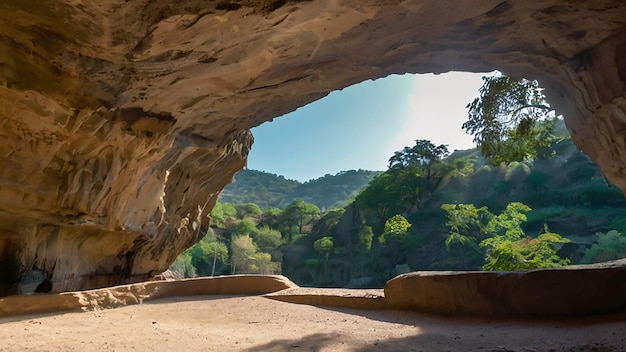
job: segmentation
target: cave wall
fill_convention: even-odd
[[[211,1],[149,0],[5,0],[0,5],[0,194],[0,294],[16,292],[22,275],[34,269],[49,273],[53,291],[84,289],[141,280],[167,268],[176,255],[199,239],[220,191],[244,165],[253,141],[249,129],[354,83],[398,73],[486,72],[498,69],[509,75],[537,79],[545,88],[550,103],[562,114],[576,144],[600,165],[608,180],[626,191],[626,3],[620,0],[580,1],[548,0],[540,2],[489,0],[428,1],[424,0],[324,0],[302,1],[272,0]]]

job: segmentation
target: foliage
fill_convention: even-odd
[[[620,251],[621,236],[598,237],[599,241],[590,248],[592,233],[626,229],[626,200],[618,189],[608,186],[599,169],[568,139],[551,145],[550,150],[558,153],[556,157],[489,166],[479,150],[456,151],[446,158],[419,159],[408,147],[397,153],[399,162],[385,172],[380,174],[344,209],[330,209],[298,219],[298,211],[311,204],[307,197],[297,201],[286,197],[279,203],[287,208],[266,208],[261,214],[245,201],[237,204],[218,203],[211,215],[211,230],[201,243],[181,255],[176,264],[181,270],[202,275],[248,272],[253,273],[282,273],[301,285],[343,286],[363,282],[381,286],[396,273],[396,265],[408,265],[411,270],[522,270],[566,264],[556,254],[577,264],[587,250],[590,256],[613,258],[612,253]],[[322,197],[327,197],[327,192],[344,192],[345,187],[338,184],[336,176],[328,175],[307,185]],[[388,223],[395,214],[401,214],[411,226],[404,233],[392,231]],[[240,256],[236,248],[239,237],[248,235],[251,251],[245,256]],[[572,241],[565,245],[563,237],[556,237],[555,232],[565,234]],[[340,177],[355,178],[360,172],[347,172]],[[540,231],[546,222],[555,231]],[[531,204],[534,209],[524,208],[523,204]],[[559,120],[559,128],[564,131],[564,124]]]
[[[239,219],[243,219],[247,217],[252,217],[257,218],[261,216],[262,215],[262,211],[259,207],[259,206],[253,203],[246,203],[244,204],[239,204],[235,205],[235,208],[237,212],[237,216]]]
[[[271,207],[278,207],[286,196],[297,188],[300,184],[298,181],[286,179],[282,176],[277,175],[260,171],[244,169],[235,175],[234,182],[229,185],[225,188],[220,196],[220,201],[239,204],[250,203],[254,203],[262,209],[267,209]]]
[[[477,208],[471,204],[443,204],[441,207],[446,213],[447,220],[445,224],[450,231],[445,241],[445,245],[448,250],[455,248],[461,252],[461,257],[464,258],[463,267],[467,266],[467,261],[484,257],[484,251],[479,247],[478,242],[487,237],[486,226],[494,216],[486,207]]]
[[[218,202],[217,202],[210,214],[209,216],[211,220],[211,225],[215,227],[223,229],[226,225],[226,215],[225,215],[222,203]]]
[[[516,241],[507,239],[490,242],[492,247],[488,250],[485,265],[483,265],[483,270],[507,271],[521,271],[537,269],[553,268],[563,266],[569,264],[569,259],[563,259],[556,254],[555,245],[570,242],[556,233],[543,233],[536,238],[526,237]]]
[[[316,206],[312,204],[306,203],[302,198],[297,198],[287,207],[283,213],[283,218],[286,224],[290,227],[297,227],[299,234],[302,234],[304,225],[308,224],[315,216],[320,214],[320,209]]]
[[[462,126],[468,134],[474,135],[474,140],[485,157],[489,159],[492,165],[497,165],[503,162],[517,161],[552,155],[542,155],[543,151],[555,140],[554,132],[556,120],[551,108],[547,104],[537,81],[523,79],[517,80],[501,75],[496,75],[489,77],[483,77],[484,84],[479,90],[480,96],[467,105],[469,118]]]
[[[180,273],[183,277],[187,278],[191,278],[196,276],[195,268],[192,263],[192,257],[189,251],[185,251],[176,258],[175,262],[171,265],[169,269],[176,272]]]
[[[252,235],[257,231],[255,223],[252,220],[246,219],[239,221],[235,226],[234,233],[236,235]]]
[[[400,244],[404,242],[407,236],[408,231],[411,226],[411,224],[406,218],[399,214],[396,214],[386,221],[385,224],[384,231],[379,238],[379,242],[383,245],[387,245],[390,241],[394,241]]]
[[[333,250],[334,246],[333,238],[329,236],[327,236],[315,241],[313,245],[314,250],[322,257],[327,259],[330,254]]]
[[[273,174],[254,170],[244,169],[235,176],[235,181],[226,187],[220,197],[220,201],[240,204],[253,203],[265,210],[272,208],[284,208],[296,198],[300,198],[323,209],[347,205],[350,199],[354,196],[370,182],[372,178],[380,172],[364,170],[355,170],[343,171],[333,175],[328,174],[322,177],[302,183]]]
[[[626,237],[617,231],[612,230],[605,233],[596,233],[598,239],[585,253],[580,263],[595,263],[621,259],[626,257]]]
[[[404,213],[408,210],[415,211],[425,208],[431,200],[431,196],[448,173],[456,169],[454,165],[443,162],[442,158],[449,154],[446,145],[437,146],[426,140],[416,140],[416,144],[412,147],[406,147],[401,151],[396,152],[389,160],[389,170],[377,176],[371,181],[369,186],[358,195],[355,201],[365,214],[367,224],[373,228],[375,232],[382,232],[385,222],[391,215]]]
[[[285,201],[281,204],[287,204],[297,198],[301,198],[308,203],[314,204],[321,209],[328,209],[345,206],[349,203],[350,199],[357,195],[359,191],[366,187],[371,180],[379,173],[379,171],[357,170],[341,171],[334,175],[328,174],[322,177],[305,182],[287,195]]]
[[[254,262],[257,249],[252,240],[248,235],[243,235],[234,237],[231,243],[232,261],[232,272],[233,274],[237,272],[242,273],[248,273],[254,271],[252,265]]]
[[[453,245],[485,256],[485,264],[482,266],[483,270],[526,270],[557,267],[568,264],[570,260],[561,258],[556,254],[557,244],[570,242],[557,234],[547,231],[535,238],[526,235],[521,226],[527,219],[526,215],[531,209],[523,203],[512,202],[498,215],[491,214],[486,207],[477,208],[473,205],[463,204],[458,205],[444,204],[441,208],[447,212],[447,219],[446,226],[451,230],[446,240],[446,246],[449,250]]]
[[[282,236],[280,232],[267,226],[264,226],[259,229],[251,234],[254,242],[261,251],[269,253],[277,249],[280,245],[282,240]]]
[[[187,251],[191,257],[191,263],[196,271],[198,276],[206,276],[221,272],[226,267],[228,260],[228,249],[225,244],[220,242],[211,234],[207,234],[203,239],[192,247]]]
[[[276,265],[271,260],[271,256],[269,253],[259,252],[254,254],[254,262],[251,266],[251,270],[256,273],[263,274],[271,274],[276,273],[277,269]]]
[[[370,252],[372,247],[373,236],[373,232],[371,227],[369,226],[363,226],[359,232],[358,237],[360,248],[362,251],[366,252]]]
[[[449,152],[446,145],[435,146],[430,140],[416,140],[416,144],[411,147],[406,147],[401,151],[396,151],[392,157],[389,160],[388,169],[399,168],[404,168],[413,165],[420,165],[425,167],[427,177],[430,177],[431,169],[433,164],[449,155]]]

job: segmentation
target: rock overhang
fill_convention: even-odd
[[[178,253],[201,237],[200,228],[208,226],[208,215],[221,190],[244,165],[253,140],[248,129],[286,113],[348,85],[397,73],[485,72],[498,69],[509,75],[539,79],[551,103],[563,116],[576,144],[599,164],[609,181],[626,191],[626,157],[623,133],[626,119],[626,61],[620,59],[626,51],[626,5],[619,1],[575,2],[557,0],[534,3],[498,0],[445,2],[380,0],[362,1],[190,1],[183,4],[173,0],[151,1],[9,1],[0,4],[0,117],[0,258],[11,269],[0,281],[9,293],[23,272],[38,269],[52,274],[53,290],[81,289],[142,280],[167,267]]]

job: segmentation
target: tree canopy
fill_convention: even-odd
[[[480,96],[467,105],[469,118],[462,126],[468,134],[474,135],[474,141],[479,147],[482,153],[494,166],[502,162],[519,161],[531,158],[542,157],[542,153],[555,140],[554,133],[556,118],[553,111],[547,103],[537,81],[523,79],[517,80],[501,75],[483,77],[484,84],[479,90]]]
[[[448,220],[445,225],[451,230],[446,240],[446,245],[449,249],[455,244],[467,249],[472,249],[471,253],[479,253],[482,248],[485,262],[482,270],[517,271],[557,267],[569,264],[569,260],[560,258],[557,254],[557,245],[570,242],[558,234],[550,232],[546,227],[544,233],[534,238],[526,235],[521,225],[527,220],[526,214],[532,209],[521,202],[512,202],[498,215],[490,213],[486,207],[477,208],[470,204],[461,204],[457,205],[445,204],[441,208],[446,211]]]

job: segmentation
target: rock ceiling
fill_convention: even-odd
[[[539,2],[490,0],[427,1],[423,0],[322,0],[304,1],[270,0],[215,1],[205,0],[5,0],[0,3],[0,273],[0,292],[12,293],[23,274],[32,268],[48,272],[55,291],[89,288],[141,280],[168,267],[179,252],[196,241],[221,190],[244,165],[253,140],[249,129],[354,83],[393,74],[459,71],[486,72],[498,69],[509,75],[539,79],[556,110],[564,116],[575,143],[600,165],[609,180],[626,191],[626,3],[620,0],[579,1],[549,0]]]

